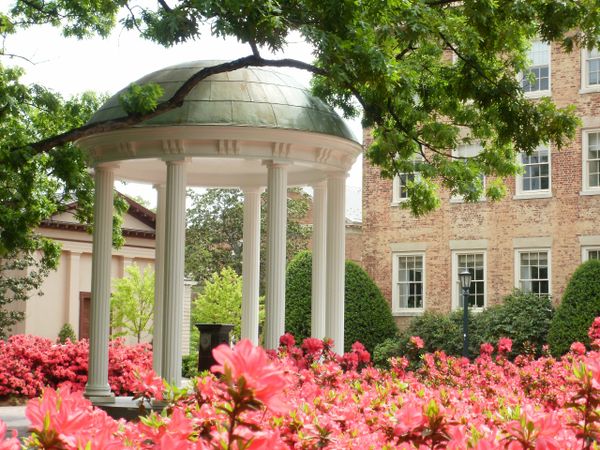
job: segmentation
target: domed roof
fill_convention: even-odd
[[[210,76],[197,84],[186,97],[182,106],[141,123],[134,127],[164,126],[213,125],[240,127],[258,127],[296,130],[327,134],[359,142],[344,122],[331,107],[312,95],[309,90],[298,83],[290,76],[272,68],[251,67]],[[170,98],[183,83],[202,68],[218,64],[223,61],[194,61],[165,68],[145,76],[134,83],[141,84],[153,82],[161,85],[164,90],[160,102]],[[91,123],[119,118],[126,115],[118,100],[125,88],[109,99],[91,119]]]

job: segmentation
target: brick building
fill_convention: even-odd
[[[580,263],[586,259],[600,257],[600,52],[584,50],[566,54],[559,47],[537,42],[532,47],[530,58],[535,82],[522,80],[524,89],[532,99],[550,95],[558,106],[575,105],[582,124],[571,144],[559,152],[549,146],[541,147],[531,156],[520,155],[525,173],[508,181],[508,193],[504,199],[494,203],[485,200],[467,204],[445,192],[441,193],[442,205],[438,210],[422,218],[414,218],[409,211],[400,207],[405,193],[401,188],[407,177],[401,175],[394,180],[382,179],[378,170],[365,160],[363,164],[363,265],[379,286],[390,303],[400,326],[406,325],[409,318],[428,310],[447,312],[462,306],[459,296],[457,274],[467,266],[473,273],[471,302],[479,309],[496,304],[515,287],[551,296],[556,304],[560,301],[569,278]],[[456,151],[465,156],[476,155],[477,146],[460,146]],[[365,147],[371,143],[368,133],[365,137]]]

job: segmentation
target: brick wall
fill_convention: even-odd
[[[515,287],[515,249],[525,238],[539,238],[545,242],[551,241],[551,290],[555,303],[559,302],[569,278],[582,259],[581,237],[600,235],[600,195],[579,195],[582,188],[582,133],[580,129],[572,143],[560,152],[551,148],[551,198],[527,199],[512,199],[515,192],[515,180],[509,180],[507,197],[496,203],[485,201],[474,204],[451,203],[447,192],[442,192],[442,206],[436,211],[422,218],[414,218],[409,211],[392,205],[392,181],[380,178],[379,170],[369,164],[366,157],[363,166],[363,251],[362,264],[390,302],[392,298],[392,243],[419,243],[426,246],[425,254],[426,274],[425,285],[427,309],[446,311],[451,310],[452,258],[450,240],[486,240],[486,257],[487,305],[496,304]],[[552,47],[551,78],[552,97],[559,107],[574,103],[585,128],[600,128],[600,93],[580,94],[580,51],[565,55],[558,47]],[[399,326],[405,326],[409,318],[398,317]],[[365,133],[365,148],[371,143],[370,135]]]

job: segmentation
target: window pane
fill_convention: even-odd
[[[548,252],[545,251],[523,252],[520,255],[520,277],[519,284],[522,290],[526,292],[531,292],[540,295],[545,295],[549,294],[549,280],[548,257]]]
[[[523,165],[524,172],[521,178],[521,187],[522,191],[529,191],[550,190],[550,177],[549,152],[547,148],[543,147],[540,147],[530,155],[522,154],[521,157],[521,161]]]
[[[422,296],[423,290],[423,260],[422,256],[414,255],[397,256],[398,272],[398,287],[399,307],[412,309],[417,308],[422,308],[423,302]]]
[[[469,306],[481,308],[485,306],[485,278],[484,255],[483,253],[470,253],[466,254],[457,254],[458,274],[466,269],[471,273],[472,277],[470,289]],[[459,283],[459,288],[457,292],[459,293],[459,306],[463,307],[462,289],[460,289],[460,280],[457,276],[457,283]]]

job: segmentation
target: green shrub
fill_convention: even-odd
[[[185,378],[192,378],[198,376],[198,356],[197,352],[189,355],[182,356],[182,376]]]
[[[389,368],[389,358],[403,356],[406,351],[409,336],[401,332],[397,337],[389,338],[378,344],[373,351],[372,359],[375,366],[382,368]]]
[[[59,343],[63,344],[66,343],[67,339],[74,343],[77,339],[76,335],[70,323],[65,323],[60,330],[58,335],[58,339]]]
[[[567,352],[573,342],[578,341],[589,345],[588,329],[596,316],[600,316],[600,260],[590,260],[579,266],[570,279],[561,302],[556,311],[548,333],[548,341],[552,354],[558,356]]]
[[[449,314],[427,311],[423,315],[415,317],[411,322],[407,331],[408,336],[418,336],[423,339],[425,346],[425,351],[429,352],[442,351],[449,355],[460,356],[463,350],[463,310],[456,310]],[[474,314],[469,311],[468,321],[469,343],[469,355],[474,356],[479,354],[479,348],[482,342],[481,333],[481,328],[478,322],[478,315]]]
[[[344,345],[345,351],[349,351],[353,342],[360,341],[371,354],[378,344],[396,335],[397,329],[388,304],[378,288],[363,269],[353,262],[347,261],[345,267],[345,341]],[[288,267],[286,279],[286,330],[294,335],[298,342],[310,336],[311,304],[312,254],[306,251],[300,253],[293,258]]]
[[[506,297],[501,305],[488,308],[480,314],[477,320],[480,326],[483,341],[495,344],[502,337],[510,338],[513,343],[512,354],[523,354],[534,345],[538,356],[543,346],[547,343],[548,333],[554,312],[550,298],[546,296],[539,296],[532,293],[526,293],[519,291],[515,291],[510,295]]]

